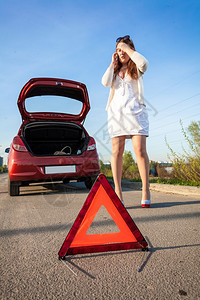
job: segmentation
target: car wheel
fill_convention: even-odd
[[[70,180],[66,178],[64,178],[63,181],[64,184],[68,184]]]
[[[91,189],[96,179],[96,177],[92,178],[94,177],[88,177],[87,179],[86,177],[85,184],[88,189]]]
[[[9,178],[8,181],[8,192],[10,196],[18,196],[19,194],[19,189],[20,183],[18,182],[12,181],[11,182]]]

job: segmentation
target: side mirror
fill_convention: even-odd
[[[5,153],[9,153],[10,149],[11,148],[6,148],[5,151]]]

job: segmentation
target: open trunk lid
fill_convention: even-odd
[[[89,98],[86,86],[82,83],[77,82],[64,79],[50,78],[31,78],[25,85],[22,89],[19,96],[17,104],[22,117],[23,121],[51,120],[64,121],[69,121],[82,122],[85,118],[90,108]],[[54,112],[51,108],[52,98],[56,106],[58,98],[64,100],[68,110],[69,108],[69,112],[61,112],[62,108],[62,104],[58,110],[57,106]],[[34,101],[39,104],[35,112],[27,109],[26,100],[34,104]],[[71,113],[70,109],[73,103],[73,101],[82,105],[79,111]],[[45,99],[43,109],[39,110],[43,99]]]

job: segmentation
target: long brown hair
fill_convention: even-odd
[[[136,65],[130,58],[127,65],[127,72],[133,80],[134,79],[138,79],[138,74]],[[117,49],[118,44],[121,42],[128,44],[130,48],[134,50],[135,52],[135,47],[132,40],[130,38],[126,39],[128,38],[123,38],[117,43],[116,47]],[[114,72],[115,76],[119,72],[122,66],[122,64],[118,59],[118,65],[115,67]]]

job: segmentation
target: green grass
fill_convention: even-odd
[[[166,179],[156,178],[152,178],[148,181],[151,183],[169,184],[175,185],[192,186],[200,186],[200,184],[199,184],[195,182],[191,182],[182,180],[174,179]],[[137,179],[131,179],[132,182],[141,182],[141,179],[139,178]]]
[[[178,179],[163,179],[156,177],[154,178],[150,178],[149,182],[152,183],[169,184],[176,185],[191,186],[195,186],[199,187],[200,185],[199,183],[187,181],[182,180]],[[130,181],[135,182],[141,182],[141,179],[139,178],[135,178],[133,179],[129,179]],[[113,180],[113,177],[109,174],[105,176],[107,177],[105,178]],[[125,179],[124,177],[123,179]]]

